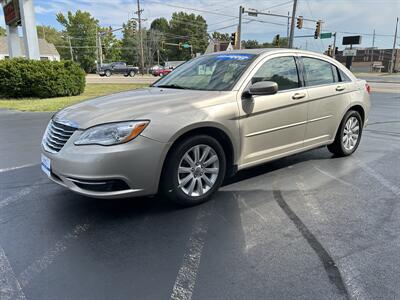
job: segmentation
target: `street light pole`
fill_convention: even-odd
[[[389,73],[393,73],[393,72],[395,65],[395,54],[396,48],[397,34],[399,18],[397,16],[396,23],[395,33],[393,47],[392,51],[391,60],[390,66]]]
[[[289,48],[293,48],[294,31],[295,23],[296,14],[297,4],[297,0],[294,0],[293,5],[292,17],[291,22],[290,34],[289,43]]]

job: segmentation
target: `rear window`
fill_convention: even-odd
[[[343,71],[338,68],[339,80],[341,82],[350,82],[351,80]]]

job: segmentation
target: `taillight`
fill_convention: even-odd
[[[367,82],[365,85],[366,90],[370,95],[371,91],[371,88],[369,84]]]

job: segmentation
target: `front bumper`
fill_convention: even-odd
[[[42,146],[42,154],[51,160],[51,170],[49,178],[55,182],[75,192],[89,197],[110,199],[117,198],[125,198],[139,196],[152,195],[157,193],[162,167],[169,145],[141,136],[139,136],[132,141],[125,144],[110,146],[89,145],[85,146],[75,146],[73,143],[82,132],[77,131],[71,137],[64,146],[58,153],[48,153]]]

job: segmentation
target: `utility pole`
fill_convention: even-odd
[[[373,47],[374,49],[375,39],[375,30],[374,28],[373,33],[372,45],[371,50],[371,62],[373,62],[373,54],[374,50]],[[372,65],[371,66],[372,68]]]
[[[141,66],[141,74],[144,75],[144,52],[143,43],[142,28],[141,24],[142,20],[141,18],[141,14],[143,10],[140,9],[140,0],[137,0],[137,10],[136,14],[138,15],[138,26],[139,32],[140,48]]]
[[[291,22],[290,34],[289,43],[289,48],[293,48],[294,31],[295,23],[296,14],[297,4],[297,0],[294,0],[293,5],[292,17]]]
[[[336,52],[336,38],[337,34],[335,31],[333,35],[334,35],[333,47],[332,58],[336,59],[335,58]]]
[[[237,30],[237,37],[238,49],[239,49],[243,48],[241,46],[241,34],[242,22],[242,18],[243,10],[244,10],[242,6],[240,6],[239,9],[239,22]]]
[[[71,60],[74,61],[73,51],[71,42],[71,38],[69,35],[68,38],[69,46],[70,50]]]
[[[288,11],[287,26],[287,37],[289,43],[290,26],[290,12]]]
[[[395,33],[393,47],[392,51],[390,67],[389,72],[390,74],[393,73],[395,65],[395,57],[396,45],[397,37],[398,25],[399,19],[397,16],[396,22]]]
[[[98,37],[99,54],[99,58],[100,66],[101,67],[103,63],[103,58],[102,45],[102,41],[101,36],[102,38],[101,32]]]

